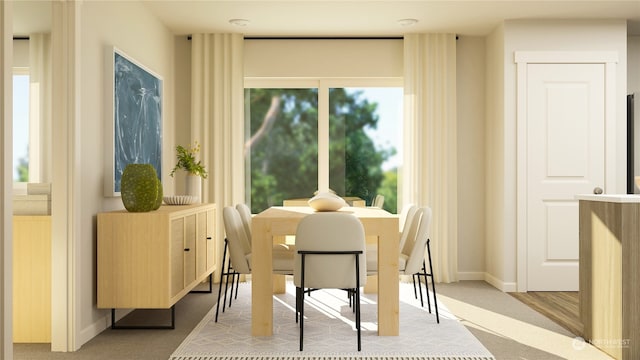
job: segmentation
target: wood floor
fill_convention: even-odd
[[[563,327],[577,336],[583,336],[583,327],[579,317],[579,292],[514,292],[509,294]]]

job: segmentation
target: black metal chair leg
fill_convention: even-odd
[[[239,286],[240,280],[240,274],[237,274],[237,280],[235,286],[236,284],[235,297],[233,298],[237,299]]]
[[[219,309],[221,292],[222,288],[223,277],[225,276],[224,270],[225,266],[227,247],[227,239],[225,239],[225,244],[223,252],[222,267],[222,271],[219,286],[216,308],[215,322],[217,322],[218,318]],[[226,293],[225,295],[225,303],[226,301]]]
[[[435,285],[435,281],[434,279],[432,265],[430,247],[430,240],[427,240],[427,245],[428,257],[430,266],[430,273],[432,285],[432,289],[434,298],[434,303],[436,315],[437,323],[439,323],[439,315],[437,301]]]
[[[235,271],[231,270],[230,269],[231,281],[231,287],[229,293],[229,302],[228,304],[229,308],[231,307],[233,298],[236,275]],[[226,299],[226,288],[225,290],[225,301]]]
[[[231,262],[231,258],[229,261],[227,265],[227,270],[225,274],[226,275],[226,279],[224,297],[223,308],[223,312],[225,311],[227,296],[229,284],[229,278],[231,275],[231,282],[232,280],[231,287],[231,294],[233,291],[233,282],[235,274],[235,271],[232,270]],[[229,308],[231,305],[231,299],[229,302]]]
[[[356,313],[357,339],[357,345],[358,351],[361,351],[361,327],[360,296],[360,278],[359,259],[359,255],[355,253],[355,260],[356,270],[355,274],[356,278],[355,298],[355,304],[354,308],[356,309]]]
[[[302,254],[301,261],[301,286],[302,292],[301,290],[300,305],[300,314],[299,319],[300,317],[299,346],[299,350],[303,352],[303,332],[304,310],[304,296],[305,290],[304,292],[305,287],[304,283],[305,277],[305,254]]]
[[[299,321],[300,305],[301,289],[300,287],[296,287],[296,323],[300,322]]]
[[[420,277],[420,274],[417,274],[418,282],[417,280],[418,286],[418,292],[420,297],[421,307],[424,307],[423,297],[422,293]]]
[[[426,269],[426,265],[424,259],[423,262],[423,266],[422,270],[425,281],[425,290],[427,300],[428,308],[429,313],[431,313],[431,309],[429,293],[428,284],[428,277],[433,277],[429,274],[427,274]]]

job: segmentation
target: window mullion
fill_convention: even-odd
[[[318,189],[321,191],[325,191],[329,189],[329,89],[324,81],[320,81],[318,88]]]

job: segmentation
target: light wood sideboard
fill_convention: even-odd
[[[213,203],[181,206],[162,206],[156,211],[137,213],[122,211],[99,213],[97,217],[97,308],[132,309],[136,308],[155,309],[169,309],[196,286],[210,277],[216,266],[214,229],[216,207]]]
[[[13,219],[13,342],[18,343],[51,343],[51,216],[45,215],[30,216],[16,215]]]
[[[584,327],[584,338],[616,359],[640,359],[640,289],[637,285],[640,281],[640,195],[602,195],[584,195],[576,196],[579,200],[580,282],[579,297],[580,317]]]

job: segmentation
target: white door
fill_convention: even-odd
[[[576,194],[593,192],[595,188],[605,188],[605,64],[527,64],[527,70],[527,238],[527,290],[532,291],[577,291],[579,283],[578,271],[579,235],[578,201],[573,198]]]

